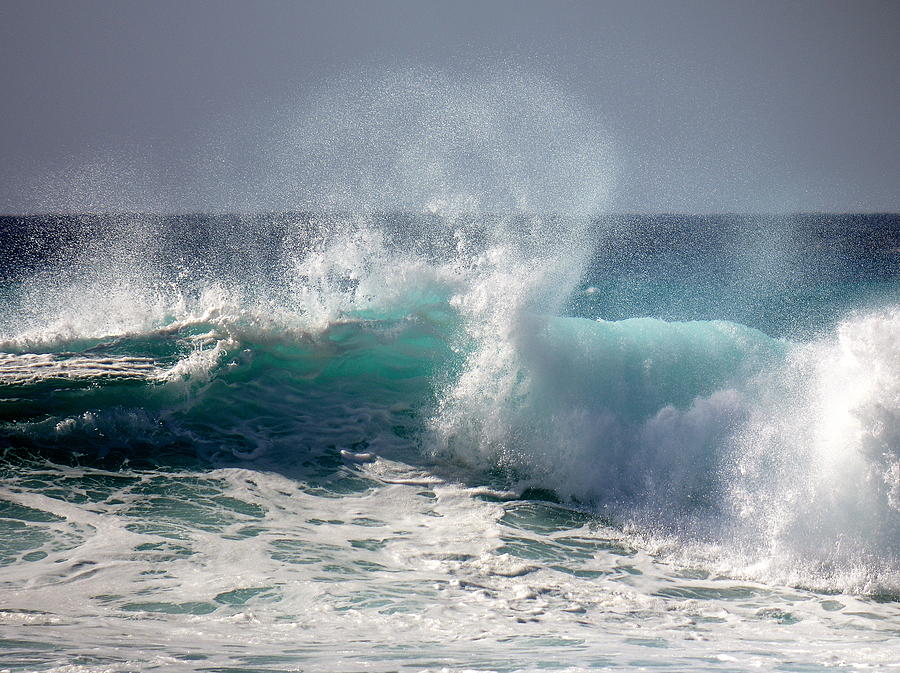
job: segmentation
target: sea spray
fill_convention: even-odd
[[[571,267],[487,236],[493,219],[401,214],[375,216],[287,214],[252,219],[228,217],[166,218],[156,230],[169,251],[155,258],[122,256],[160,269],[129,286],[108,275],[81,274],[91,300],[70,289],[73,308],[57,302],[22,335],[4,319],[0,383],[0,512],[3,666],[32,670],[77,666],[92,673],[150,667],[174,673],[190,668],[342,670],[435,670],[453,661],[489,671],[508,661],[523,669],[648,667],[733,671],[738,660],[761,670],[831,670],[837,662],[886,671],[896,661],[897,562],[893,544],[895,325],[891,311],[862,312],[833,330],[824,317],[817,338],[792,342],[734,322],[548,315]],[[582,289],[610,282],[610,268],[588,265]],[[852,450],[831,469],[813,469],[819,457],[843,446]],[[403,232],[440,231],[426,242]],[[102,301],[104,290],[136,302]]]
[[[247,191],[262,202],[237,205],[235,209],[345,212],[368,215],[381,212],[434,213],[451,220],[464,216],[496,214],[502,218],[491,226],[495,237],[503,227],[515,235],[522,229],[516,214],[540,214],[588,217],[602,210],[611,190],[615,163],[609,136],[592,110],[563,94],[552,81],[512,67],[493,72],[451,76],[435,70],[366,71],[323,84],[296,103],[277,112],[269,136],[261,145],[262,162]],[[541,240],[571,236],[570,226],[540,231]]]
[[[900,352],[898,348],[900,314],[894,309],[847,318],[834,333],[811,342],[792,344],[783,366],[767,375],[767,385],[749,409],[749,416],[734,439],[735,458],[727,475],[744,542],[767,563],[766,574],[788,582],[799,582],[830,588],[895,592],[900,585],[900,481],[900,416]]]
[[[684,564],[704,564],[734,575],[864,591],[897,587],[895,356],[896,321],[891,311],[862,313],[830,334],[830,315],[805,344],[782,340],[739,322],[650,318],[616,294],[617,268],[591,267],[609,239],[609,221],[596,218],[610,183],[610,157],[597,121],[542,80],[516,75],[465,82],[417,71],[324,88],[320,97],[290,113],[271,139],[271,160],[247,192],[291,213],[260,215],[163,217],[136,215],[80,216],[64,223],[71,231],[34,273],[22,273],[3,312],[2,347],[10,357],[3,438],[11,452],[31,452],[66,464],[240,466],[323,483],[323,493],[360,484],[341,456],[368,454],[514,494],[539,493],[597,513],[651,548],[665,549]],[[680,307],[720,282],[755,302],[783,280],[783,245],[759,244],[743,233],[690,259],[700,270],[684,278],[647,262],[642,279],[656,286],[666,306]],[[570,296],[584,275],[613,308],[571,316]],[[627,253],[640,261],[658,241],[634,235]],[[708,219],[674,227],[678,236],[711,225]],[[862,566],[868,584],[840,574]],[[754,281],[762,268],[775,280],[761,287]],[[794,280],[823,272],[811,263]],[[821,308],[814,295],[804,307],[812,314]]]

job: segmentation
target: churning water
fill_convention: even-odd
[[[747,671],[888,670],[900,663],[900,222],[895,216],[603,217],[596,211],[609,187],[609,156],[588,118],[533,83],[476,86],[421,79],[381,82],[351,97],[334,90],[282,137],[265,176],[249,182],[286,214],[159,217],[128,215],[7,218],[1,222],[0,330],[0,666],[10,670],[98,671],[688,670]]]

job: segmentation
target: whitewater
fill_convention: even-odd
[[[0,225],[0,667],[12,671],[496,671],[668,670],[743,671],[897,670],[900,664],[900,221],[897,216],[610,216],[597,211],[609,188],[611,165],[593,121],[538,81],[481,87],[416,76],[323,92],[311,114],[293,119],[253,189],[273,196],[274,213],[246,215],[69,214],[3,218]]]

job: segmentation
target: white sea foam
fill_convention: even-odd
[[[535,78],[484,78],[468,83],[409,73],[372,79],[366,88],[327,90],[317,105],[294,114],[254,192],[273,195],[270,207],[333,207],[343,212],[311,217],[248,253],[276,221],[209,226],[210,248],[199,253],[166,246],[162,224],[133,216],[109,230],[90,229],[85,249],[61,251],[53,270],[25,281],[0,335],[0,374],[16,385],[56,384],[53,398],[19,401],[29,418],[3,426],[11,442],[9,472],[0,488],[6,530],[1,619],[40,667],[76,670],[297,667],[312,671],[399,670],[545,670],[667,666],[733,672],[736,662],[761,670],[887,667],[895,664],[897,605],[855,594],[895,598],[899,588],[898,313],[891,310],[848,318],[836,332],[804,344],[777,340],[749,327],[721,321],[679,322],[642,318],[618,322],[558,317],[594,244],[590,223],[609,188],[610,161],[594,120]],[[142,386],[104,401],[109,378],[146,379]],[[124,452],[115,472],[76,465],[115,450]],[[372,211],[400,207],[415,216],[387,218]],[[60,384],[73,378],[88,384],[82,396]],[[66,467],[48,458],[71,449]],[[799,587],[849,593],[827,597]]]

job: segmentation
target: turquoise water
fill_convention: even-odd
[[[253,218],[42,218],[4,221],[3,315],[0,324],[0,667],[20,671],[114,671],[669,670],[766,671],[889,670],[900,658],[900,315],[895,218],[746,218],[626,219],[579,225],[577,239],[556,232],[565,222],[536,218],[521,230],[493,219],[283,215]]]

